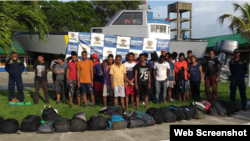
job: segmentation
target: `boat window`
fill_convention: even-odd
[[[156,32],[156,25],[151,25],[151,32]]]
[[[125,12],[123,13],[122,13],[118,19],[112,24],[114,25],[142,25],[142,12]]]
[[[160,33],[167,33],[167,26],[163,25],[151,25],[151,32]]]

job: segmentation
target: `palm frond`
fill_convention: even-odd
[[[249,23],[250,23],[249,7],[249,4],[246,2],[243,6],[240,5],[235,3],[233,4],[234,6],[234,10],[235,12],[238,11],[242,14],[241,17],[241,19],[246,19],[248,24]]]

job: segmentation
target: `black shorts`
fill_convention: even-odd
[[[149,94],[148,85],[138,85],[138,90],[137,94],[140,95],[145,95]]]

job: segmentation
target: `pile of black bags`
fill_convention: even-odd
[[[178,122],[183,120],[200,119],[204,119],[206,114],[214,116],[230,116],[235,114],[240,111],[241,107],[235,103],[231,102],[223,101],[215,101],[209,102],[204,100],[200,102],[193,102],[189,105],[178,107],[180,106],[172,105],[165,107],[157,108],[153,107],[149,108],[145,113],[140,111],[133,111],[126,113],[122,107],[110,107],[106,109],[99,112],[99,114],[105,114],[109,116],[109,118],[106,118],[100,115],[95,115],[91,116],[89,121],[87,121],[87,115],[83,112],[76,113],[71,119],[64,118],[59,115],[55,109],[51,108],[45,108],[42,112],[41,118],[36,115],[29,115],[23,119],[20,125],[17,120],[13,119],[8,119],[4,120],[1,116],[0,119],[0,133],[4,134],[8,134],[17,133],[19,129],[22,132],[50,133],[59,132],[57,133],[68,132],[83,132],[88,130],[92,131],[99,130],[122,130],[126,128],[136,128],[152,126],[156,124],[168,123],[173,122]],[[40,120],[44,120],[43,124]]]

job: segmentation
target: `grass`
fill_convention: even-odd
[[[26,117],[28,115],[41,115],[41,111],[44,107],[44,104],[45,106],[43,92],[44,91],[40,90],[40,95],[39,104],[35,105],[25,106],[10,106],[7,104],[8,100],[8,91],[4,90],[5,91],[0,91],[0,116],[4,118],[5,119],[10,118],[14,118],[18,120],[20,124],[22,120],[22,119]],[[54,94],[52,90],[49,90],[50,100],[50,104],[46,106],[50,106],[58,110],[60,116],[68,118],[71,119],[75,113],[82,111],[86,113],[88,120],[93,114],[98,114],[99,110],[104,106],[102,105],[96,105],[96,109],[93,109],[91,105],[90,105],[88,109],[84,109],[83,107],[78,107],[75,102],[73,106],[70,110],[69,105],[70,104],[62,104],[56,105],[54,101],[53,100],[53,94]],[[218,96],[217,94],[218,99],[228,101],[229,99],[230,92],[229,87],[229,83],[219,83],[218,86]],[[34,90],[26,90],[24,91],[25,97],[25,102],[29,101],[33,103]],[[193,101],[189,100],[185,102],[173,101],[175,102],[168,102],[167,105],[176,105],[180,106],[184,105],[188,105]],[[202,84],[201,87],[201,99],[206,99],[206,98],[204,90],[204,84]],[[154,103],[149,103],[148,107],[162,107],[167,106],[163,103],[162,103],[158,105],[152,104]],[[250,87],[247,87],[247,91],[246,91],[248,99],[250,96]],[[145,105],[140,105],[140,111],[141,111],[145,112],[146,110],[144,106]],[[240,98],[238,90],[237,93],[237,102],[240,102]],[[132,108],[129,108],[129,110],[125,110],[128,112],[132,110]],[[16,100],[17,98],[17,90],[16,92]],[[190,99],[191,97],[191,92],[189,95]],[[107,114],[103,116],[107,117]]]

